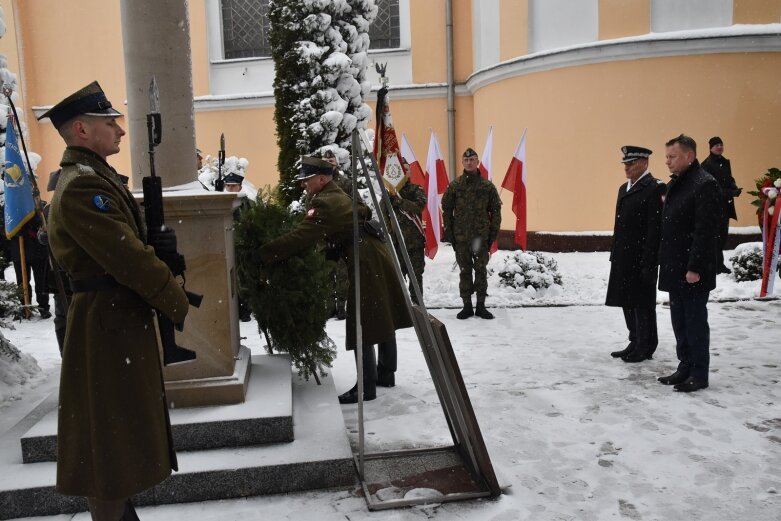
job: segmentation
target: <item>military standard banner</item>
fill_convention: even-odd
[[[15,236],[21,229],[35,214],[35,206],[30,175],[27,171],[19,148],[13,116],[9,114],[6,129],[5,160],[3,171],[3,178],[5,185],[5,233],[9,239]]]

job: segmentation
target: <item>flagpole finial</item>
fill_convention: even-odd
[[[381,83],[383,87],[387,88],[388,83],[388,79],[386,75],[387,67],[387,62],[383,63],[375,63],[375,70],[380,76]]]

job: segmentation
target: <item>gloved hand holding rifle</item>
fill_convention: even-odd
[[[154,148],[161,143],[161,116],[159,110],[159,98],[156,82],[153,77],[150,84],[150,112],[147,116],[148,137],[149,141],[150,175],[142,179],[143,186],[145,217],[148,234],[148,244],[153,247],[158,258],[165,262],[175,277],[181,276],[184,281],[185,258],[177,250],[175,230],[165,227],[161,178],[155,175]],[[193,360],[197,357],[194,351],[176,345],[174,328],[180,331],[184,328],[182,324],[174,324],[161,311],[156,311],[163,350],[164,365],[170,365]],[[199,307],[203,296],[185,290],[190,306]]]

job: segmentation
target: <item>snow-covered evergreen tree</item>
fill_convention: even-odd
[[[371,88],[366,76],[369,42],[368,30],[378,11],[374,0],[272,0],[269,5],[270,39],[276,70],[274,88],[276,101],[275,114],[279,149],[280,193],[287,203],[297,200],[302,191],[294,179],[299,155],[319,152],[327,145],[337,145],[335,152],[343,168],[349,164],[350,133],[356,128],[367,128],[372,111],[363,100]]]

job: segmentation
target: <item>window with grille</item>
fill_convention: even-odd
[[[271,53],[268,36],[269,28],[268,8],[269,0],[222,0],[222,23],[224,54],[224,59],[231,59],[255,57],[269,57]],[[399,12],[399,0],[377,0],[378,14],[369,31],[372,49],[384,49],[400,47]]]
[[[271,50],[268,37],[269,29],[268,6],[270,0],[222,0],[222,21],[224,52],[224,59],[232,59],[254,57],[267,57],[271,55]]]
[[[375,21],[371,24],[369,32],[371,49],[388,49],[400,47],[400,37],[399,0],[377,0],[378,13]]]

